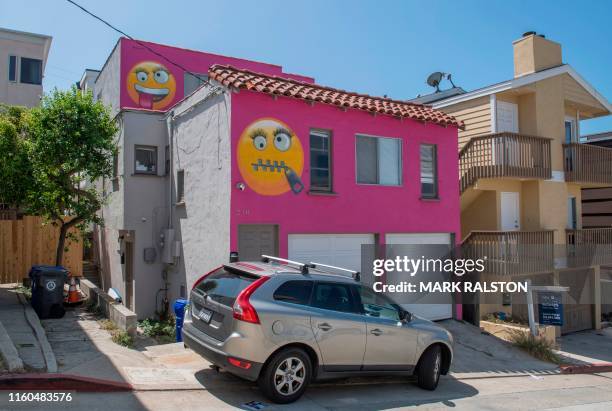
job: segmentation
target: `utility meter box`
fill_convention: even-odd
[[[174,264],[175,244],[175,239],[174,241],[175,233],[175,229],[164,229],[162,232],[163,240],[162,238],[163,245],[161,258],[164,263],[170,264]]]

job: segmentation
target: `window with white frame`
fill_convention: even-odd
[[[153,146],[135,145],[135,163],[134,174],[146,174],[157,175],[157,146]]]
[[[357,183],[362,184],[372,184],[394,186],[401,185],[402,181],[401,176],[402,167],[401,152],[401,139],[397,138],[387,138],[356,135],[356,165]]]

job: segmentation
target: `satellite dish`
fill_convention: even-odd
[[[431,74],[430,74],[428,78],[427,79],[427,84],[432,87],[436,87],[436,92],[440,92],[439,85],[440,83],[445,76],[445,73],[439,72],[435,72]]]

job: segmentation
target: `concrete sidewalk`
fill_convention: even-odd
[[[19,299],[15,284],[2,284],[0,287],[0,321],[10,340],[3,343],[6,344],[12,343],[17,351],[19,357],[23,362],[24,368],[31,371],[42,372],[47,370],[47,365],[42,345],[38,338],[34,328],[31,326],[26,313],[27,307],[22,304]]]
[[[580,365],[587,365],[603,363],[612,363],[612,328],[605,328],[601,330],[588,330],[565,335],[557,339],[559,347],[555,352],[563,358],[566,363]]]
[[[438,323],[452,333],[455,341],[454,354],[454,359],[451,369],[451,375],[458,379],[510,376],[556,374],[560,372],[558,366],[554,364],[538,360],[509,343],[493,336],[483,333],[480,328],[467,323],[451,320],[447,320]]]

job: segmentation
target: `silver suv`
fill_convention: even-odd
[[[393,375],[416,375],[419,386],[432,391],[437,387],[440,375],[448,373],[453,355],[453,339],[449,332],[434,323],[410,314],[385,296],[360,283],[356,272],[315,263],[304,264],[264,255],[262,262],[233,262],[216,269],[200,278],[193,287],[182,331],[184,343],[219,368],[251,381],[256,381],[266,397],[277,403],[291,403],[302,395],[310,381],[352,376]],[[351,276],[341,275],[349,271]]]

